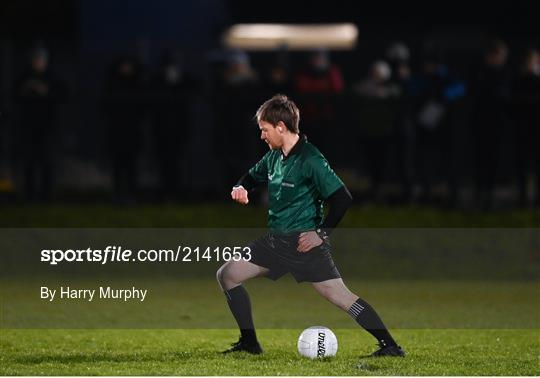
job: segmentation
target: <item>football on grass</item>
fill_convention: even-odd
[[[312,359],[319,358],[329,357],[333,356],[337,353],[338,345],[337,339],[334,333],[329,328],[321,326],[314,326],[304,330],[300,335],[298,339],[298,351],[301,355]]]

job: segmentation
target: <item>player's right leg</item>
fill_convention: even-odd
[[[254,354],[262,353],[262,349],[257,340],[252,315],[250,298],[242,283],[249,279],[266,275],[269,270],[265,268],[244,260],[238,261],[230,261],[224,264],[217,272],[217,280],[225,295],[230,309],[239,327],[241,334],[239,341],[231,345],[233,347],[225,351],[225,353],[240,351],[245,351]]]
[[[332,303],[349,313],[355,319],[357,323],[378,340],[379,345],[379,349],[371,355],[375,357],[382,356],[395,356],[404,357],[405,353],[401,347],[397,344],[373,307],[348,289],[341,278],[337,278],[319,282],[313,282],[312,284],[316,291]]]

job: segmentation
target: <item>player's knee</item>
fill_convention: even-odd
[[[238,282],[236,281],[234,276],[228,268],[227,264],[224,264],[223,266],[219,268],[216,274],[216,277],[219,284],[223,290],[228,290],[233,287],[236,286],[242,282]]]

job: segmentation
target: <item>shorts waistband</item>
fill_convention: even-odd
[[[268,234],[269,238],[274,239],[278,239],[286,241],[297,241],[299,237],[301,232],[292,232],[288,233],[278,232],[268,232]]]

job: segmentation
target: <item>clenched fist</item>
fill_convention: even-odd
[[[248,197],[248,193],[246,189],[242,186],[236,186],[238,187],[234,187],[231,193],[231,196],[233,200],[239,203],[244,205],[248,204],[249,200]]]

